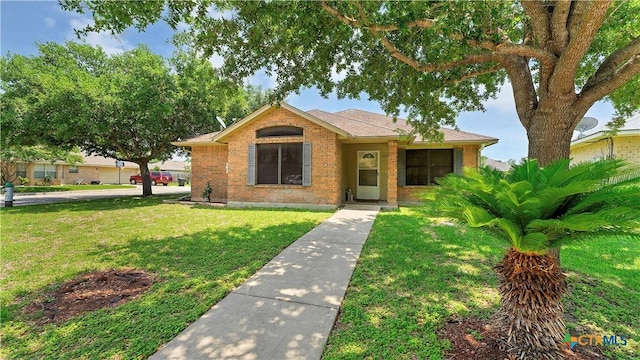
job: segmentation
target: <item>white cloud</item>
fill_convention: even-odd
[[[99,46],[109,55],[121,53],[134,47],[125,39],[119,35],[113,35],[105,31],[100,32],[91,32],[80,39],[93,46]],[[74,30],[82,29],[93,22],[89,17],[78,17],[70,19],[69,23],[71,28],[66,39],[77,41],[77,37]]]
[[[50,17],[45,17],[43,20],[44,23],[46,27],[47,28],[51,29],[51,28],[55,27],[56,23],[56,21],[54,18]]]
[[[487,110],[492,109],[498,111],[502,113],[515,113],[516,110],[515,105],[515,101],[513,96],[513,92],[510,82],[505,82],[507,83],[503,84],[498,94],[496,99],[490,99],[486,101],[485,106]]]
[[[259,71],[244,81],[248,84],[256,86],[260,86],[264,89],[268,89],[275,88],[277,83],[277,79],[275,75],[268,75],[264,69]]]

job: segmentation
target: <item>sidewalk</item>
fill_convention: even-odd
[[[336,318],[343,298],[363,245],[367,238],[380,207],[358,205],[340,210],[329,219],[303,236],[292,244],[175,338],[160,349],[151,359],[268,359],[319,359]]]

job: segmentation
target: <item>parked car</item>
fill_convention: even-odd
[[[154,185],[161,184],[165,186],[169,183],[173,181],[172,173],[165,171],[150,171],[149,174],[151,180],[151,184]],[[140,173],[130,176],[129,182],[134,185],[143,182],[142,177]]]

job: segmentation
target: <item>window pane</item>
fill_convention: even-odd
[[[279,144],[259,144],[257,147],[257,184],[278,184],[278,156]]]
[[[406,150],[406,185],[428,185],[428,150]]]
[[[453,150],[449,149],[439,149],[437,150],[431,150],[430,157],[431,162],[430,177],[430,184],[434,184],[436,183],[435,179],[446,175],[453,172]]]
[[[289,144],[281,144],[281,184],[287,184],[302,185],[302,143],[293,143]]]
[[[377,186],[377,170],[359,170],[359,185],[362,186]]]
[[[303,136],[303,128],[291,126],[276,126],[274,127],[265,128],[257,130],[256,138],[272,137],[295,136]]]
[[[19,163],[17,164],[16,165],[16,176],[19,177],[27,177],[27,164],[23,163]]]

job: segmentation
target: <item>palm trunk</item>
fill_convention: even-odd
[[[506,335],[509,347],[508,351],[513,354],[519,359],[546,359],[553,360],[563,358],[562,347],[565,334],[565,327],[563,315],[562,297],[566,291],[565,277],[562,273],[558,264],[553,256],[549,254],[542,255],[520,252],[514,249],[510,249],[501,262],[495,267],[499,280],[499,289],[501,296],[501,308],[498,313],[498,324],[503,330]]]

